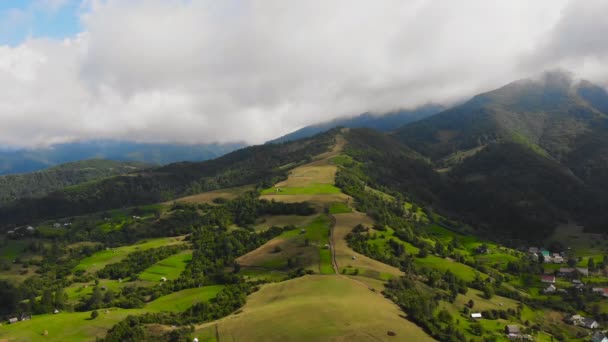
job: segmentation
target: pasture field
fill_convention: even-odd
[[[91,256],[83,259],[75,268],[75,270],[83,270],[90,273],[94,273],[109,264],[119,262],[123,259],[130,253],[137,251],[144,250],[183,243],[184,236],[175,237],[152,239],[146,240],[136,244],[109,249],[97,252]]]
[[[337,202],[330,205],[329,209],[329,213],[332,214],[338,214],[351,213],[352,209],[345,203],[341,202]]]
[[[198,326],[196,332],[191,336],[212,336],[216,328],[221,341],[325,341],[392,340],[433,341],[422,329],[402,317],[403,313],[397,306],[382,296],[369,290],[367,286],[355,280],[340,276],[317,276],[302,277],[283,282],[264,285],[258,292],[252,294],[240,313],[212,322]],[[395,336],[391,337],[387,335],[388,331],[394,332]]]
[[[288,259],[297,260],[297,265],[312,270],[318,273],[321,272],[321,268],[331,268],[331,257],[323,256],[324,245],[329,242],[329,230],[330,222],[328,217],[324,215],[313,216],[312,222],[304,227],[283,232],[281,235],[269,241],[257,249],[238,258],[237,262],[243,266],[262,268],[273,270],[286,270],[288,265]]]
[[[91,312],[79,312],[39,315],[34,316],[31,320],[9,325],[0,326],[0,340],[17,341],[55,341],[59,342],[82,341],[94,341],[96,337],[104,336],[108,329],[129,315],[139,315],[147,312],[182,311],[195,303],[208,300],[216,296],[223,286],[209,286],[201,288],[184,290],[161,297],[147,304],[143,309],[123,309],[115,308],[98,310],[100,316],[93,320],[90,319]],[[44,336],[45,329],[49,335]]]
[[[168,280],[173,280],[178,278],[180,274],[184,271],[187,265],[192,259],[192,250],[187,250],[164,259],[151,266],[138,275],[139,280],[158,283],[163,276]]]
[[[468,282],[473,281],[475,278],[476,273],[480,273],[481,278],[486,278],[487,276],[474,269],[469,266],[450,260],[446,258],[442,258],[434,255],[429,255],[423,258],[415,258],[414,264],[419,267],[425,267],[438,270],[444,272],[447,270],[449,270],[458,277]]]
[[[319,265],[320,273],[323,274],[327,275],[330,274],[334,274],[334,270],[332,266],[331,255],[331,251],[328,249],[322,248],[324,249],[320,249],[320,267]]]
[[[263,195],[318,195],[333,194],[337,194],[342,193],[340,189],[331,184],[324,184],[316,183],[301,187],[281,187],[265,189],[260,193]]]
[[[214,204],[213,199],[220,198],[228,200],[234,199],[245,192],[250,191],[255,189],[255,185],[246,185],[244,186],[221,189],[202,193],[194,195],[184,197],[173,200],[164,204],[166,205],[170,205],[174,202],[180,202],[196,204],[201,203]]]
[[[603,238],[601,234],[587,233],[583,231],[583,227],[572,224],[565,224],[557,226],[553,234],[544,242],[548,245],[552,242],[560,242],[577,257],[585,257],[594,256],[597,258],[602,258],[604,254],[608,254],[608,241]]]
[[[297,227],[301,227],[305,226],[309,224],[314,220],[315,216],[313,215],[308,216],[292,215],[279,215],[275,216],[265,216],[258,219],[254,227],[256,231],[260,232],[266,230],[271,227],[274,226],[282,227],[292,225]]]

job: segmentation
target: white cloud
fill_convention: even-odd
[[[123,138],[143,141],[220,142],[240,140],[258,143],[311,123],[366,111],[383,111],[419,105],[431,101],[449,103],[549,67],[562,66],[590,77],[589,62],[597,61],[593,71],[604,76],[608,44],[599,38],[577,43],[576,37],[593,27],[603,28],[600,14],[608,14],[604,6],[586,10],[587,2],[543,1],[407,1],[224,1],[151,0],[147,1],[89,0],[81,18],[86,32],[63,41],[31,39],[16,47],[0,47],[0,87],[7,90],[0,93],[0,144],[28,146],[75,139],[100,138]],[[566,53],[574,42],[579,54]],[[577,19],[582,13],[588,13],[583,23]]]

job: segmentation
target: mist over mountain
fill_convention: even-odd
[[[326,122],[307,126],[298,130],[270,141],[267,143],[279,143],[309,137],[336,127],[357,128],[368,128],[386,132],[408,123],[422,119],[437,113],[444,109],[441,105],[430,104],[410,110],[402,110],[380,114],[365,113],[351,117],[339,118]]]
[[[244,143],[187,145],[182,144],[160,143],[155,144],[124,141],[101,140],[103,141],[90,141],[76,142],[53,145],[47,148],[0,150],[0,174],[26,173],[69,162],[91,159],[104,159],[120,161],[128,161],[160,165],[181,161],[201,161],[216,158],[244,146]]]

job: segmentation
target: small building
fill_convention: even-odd
[[[551,293],[555,293],[557,289],[554,284],[550,284],[547,288],[543,290],[543,293],[547,294]]]
[[[554,284],[556,281],[556,280],[555,276],[551,275],[541,275],[541,282],[546,283]]]
[[[480,313],[471,313],[471,318],[476,319],[480,319],[482,318],[482,314]]]
[[[20,318],[20,321],[24,321],[31,320],[31,315],[27,314],[22,314]]]
[[[162,282],[166,282],[167,280],[167,278],[163,276],[162,278],[161,276],[161,280]]]
[[[592,288],[592,292],[602,295],[604,297],[608,297],[608,288]]]
[[[539,248],[535,247],[529,247],[528,249],[528,253],[531,254],[538,254],[540,252]]]
[[[560,264],[564,262],[564,261],[563,257],[559,254],[558,253],[554,253],[551,258],[552,258],[553,263]]]
[[[599,327],[599,323],[593,319],[591,318],[583,318],[581,324],[582,322],[581,326],[582,326],[589,329],[598,329]]]
[[[581,274],[580,275],[584,276],[588,276],[589,275],[589,271],[588,268],[577,267],[576,270],[576,271]]]
[[[199,340],[196,336],[193,340],[193,342],[199,342]]]
[[[55,228],[60,228],[61,226],[61,224],[59,223],[54,223],[53,226]]]
[[[560,268],[558,271],[559,276],[564,277],[569,277],[571,278],[576,276],[576,269],[572,268]]]
[[[329,249],[330,247],[330,245],[329,244],[325,244],[324,247],[325,249]]]
[[[356,256],[354,254],[352,257],[351,255],[351,260],[356,260]]]
[[[17,317],[12,317],[14,318],[9,318],[8,323],[11,324],[17,323],[19,321]]]
[[[517,325],[507,325],[505,328],[505,332],[509,338],[513,338],[518,337],[521,335],[521,331],[519,326]]]
[[[608,342],[608,337],[602,332],[596,332],[596,333],[592,335],[591,341],[594,342]]]
[[[58,309],[54,309],[53,314],[58,314],[60,311]]]
[[[27,232],[34,232],[35,230],[36,229],[32,226],[28,226],[26,229]]]

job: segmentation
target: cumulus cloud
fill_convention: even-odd
[[[590,73],[588,61],[595,60],[597,72],[606,70],[607,43],[600,38],[606,30],[602,14],[608,13],[599,0],[589,9],[586,2],[558,0],[489,2],[484,0],[460,1],[348,1],[344,0],[298,1],[270,0],[259,1],[111,0],[89,0],[84,2],[81,17],[83,33],[61,40],[31,38],[16,47],[0,46],[0,145],[33,146],[80,139],[106,138],[193,143],[241,141],[259,143],[308,124],[367,111],[381,112],[433,102],[448,104],[550,67],[563,66],[573,71]],[[593,38],[581,42],[577,37],[592,32],[598,30]],[[65,1],[47,0],[49,4],[61,5]]]

